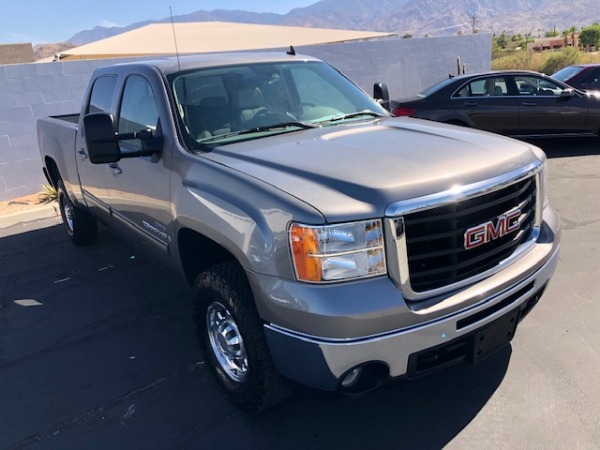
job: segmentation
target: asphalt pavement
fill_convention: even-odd
[[[0,223],[0,449],[46,449],[418,449],[510,449],[600,449],[600,255],[600,141],[596,139],[535,140],[549,155],[549,198],[561,218],[563,229],[559,267],[542,300],[521,324],[511,345],[479,365],[460,365],[415,381],[395,383],[357,399],[326,396],[300,389],[285,403],[256,417],[238,411],[224,399],[209,376],[196,342],[190,315],[190,290],[180,277],[147,258],[103,228],[94,247],[76,248],[66,240],[59,217],[49,214]]]

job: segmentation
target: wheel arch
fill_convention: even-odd
[[[43,170],[47,180],[49,181],[54,188],[58,188],[58,183],[62,178],[56,162],[52,157],[46,156],[44,160],[44,166]]]
[[[178,231],[177,238],[177,247],[181,266],[188,284],[192,287],[198,274],[212,266],[229,261],[233,261],[242,266],[238,259],[228,250],[223,246],[212,239],[196,231],[189,228],[183,228]]]

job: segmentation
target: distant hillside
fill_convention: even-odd
[[[278,14],[220,10],[210,11],[201,11],[173,17],[176,22],[217,21],[346,29],[393,32],[403,35],[408,33],[416,37],[445,35],[461,33],[470,33],[475,29],[484,33],[499,33],[503,32],[537,35],[555,29],[559,32],[572,26],[585,27],[600,19],[600,0],[559,1],[555,0],[379,0],[321,0],[307,7],[295,9],[284,15]],[[158,21],[143,21],[124,27],[98,27],[78,33],[68,40],[72,44],[79,45],[112,36],[154,22],[170,22],[168,17]]]
[[[52,57],[56,54],[74,47],[74,45],[70,43],[58,43],[54,44],[43,44],[35,45],[33,48],[35,60],[37,61],[41,59]]]

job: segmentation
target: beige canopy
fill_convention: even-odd
[[[240,50],[250,50],[284,48],[291,45],[301,46],[371,39],[393,36],[389,33],[370,32],[346,30],[280,26],[219,22],[196,22],[192,23],[168,23],[152,24],[124,33],[65,51],[59,54],[60,60],[91,59],[161,55],[171,55],[176,53],[176,42],[178,54],[221,52]]]

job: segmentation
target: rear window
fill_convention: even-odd
[[[454,82],[454,78],[449,78],[442,81],[432,86],[417,94],[418,97],[424,98],[429,96],[448,85]]]
[[[95,79],[92,89],[89,102],[86,111],[88,113],[93,113],[102,112],[109,113],[111,108],[112,99],[114,94],[117,77],[115,76],[103,76]]]

